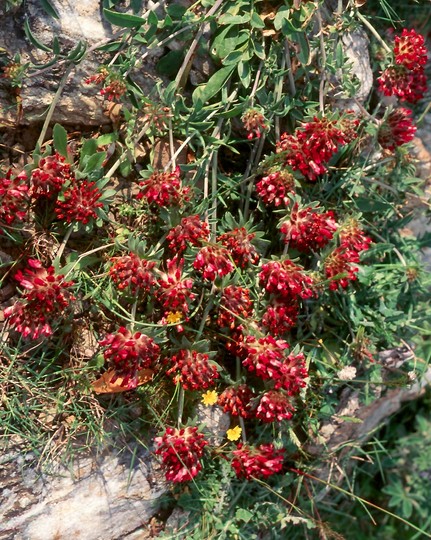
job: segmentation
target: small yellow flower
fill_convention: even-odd
[[[237,441],[241,436],[242,430],[243,429],[239,426],[234,427],[234,428],[227,430],[226,435],[229,441]]]
[[[216,391],[212,390],[208,390],[205,394],[202,395],[202,402],[206,405],[208,406],[216,404],[218,399],[218,395]]]
[[[169,312],[167,316],[166,317],[166,322],[169,324],[175,324],[181,321],[183,317],[183,315],[181,312],[177,311],[178,312]]]

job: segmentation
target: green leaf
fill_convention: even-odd
[[[96,170],[100,170],[104,161],[106,158],[106,152],[99,152],[97,153],[92,155],[88,160],[85,165],[83,172],[88,174],[89,173]]]
[[[55,36],[53,40],[53,52],[56,56],[60,54],[60,46],[59,41],[57,36]]]
[[[283,26],[283,25],[286,20],[287,22],[290,15],[290,10],[291,9],[286,6],[282,6],[277,12],[277,13],[274,19],[274,27],[276,30],[280,30]]]
[[[250,14],[240,15],[233,15],[228,13],[224,13],[218,20],[218,24],[223,25],[230,24],[234,24],[236,25],[248,23],[251,19]]]
[[[112,24],[120,27],[127,28],[132,28],[143,25],[146,21],[142,18],[135,15],[125,13],[121,13],[111,10],[104,8],[103,13],[107,21]]]
[[[253,11],[251,19],[251,26],[254,28],[260,29],[265,28],[265,24],[261,17],[260,17],[256,11]]]
[[[297,32],[291,37],[299,44],[299,50],[297,56],[303,66],[309,65],[311,56],[310,53],[310,48],[308,39],[305,32]]]
[[[160,59],[156,66],[158,73],[171,77],[176,75],[184,59],[184,50],[174,50],[169,52]]]
[[[199,101],[204,104],[217,94],[221,88],[225,83],[231,74],[235,67],[235,64],[223,67],[211,76],[206,85],[202,85],[195,89],[192,96],[193,102],[195,104]]]
[[[85,42],[81,41],[79,41],[75,48],[68,54],[67,59],[75,63],[79,63],[82,59],[86,51],[87,46]]]
[[[36,38],[32,32],[29,25],[28,18],[26,17],[24,21],[24,31],[26,36],[33,45],[37,48],[43,50],[47,52],[52,52],[52,49],[45,45]]]
[[[241,61],[240,63],[239,61],[237,68],[240,81],[244,88],[248,88],[250,86],[251,80],[251,73],[250,69],[249,62],[245,62]]]
[[[64,127],[59,124],[55,124],[53,130],[53,134],[54,146],[58,153],[66,158],[68,157],[67,148],[67,133]]]
[[[243,508],[239,508],[236,512],[235,516],[236,518],[237,519],[246,522],[244,523],[248,523],[253,517],[253,514],[248,510]]]
[[[56,19],[60,19],[59,15],[56,10],[52,5],[49,0],[40,0],[40,4],[47,14]]]

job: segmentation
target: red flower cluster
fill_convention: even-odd
[[[410,116],[413,112],[411,110],[404,108],[398,108],[389,113],[385,121],[382,122],[378,132],[378,142],[383,148],[393,151],[397,147],[412,141],[415,135],[417,129]]]
[[[304,252],[316,251],[326,246],[333,237],[334,232],[337,230],[337,225],[333,211],[323,212],[319,212],[312,208],[308,207],[300,209],[298,203],[294,203],[289,219],[283,222],[280,230],[285,237],[284,241],[292,247]]]
[[[251,316],[253,308],[252,302],[250,299],[250,293],[249,289],[233,285],[230,285],[225,288],[222,295],[219,308],[219,313],[217,323],[219,327],[233,329],[238,325],[238,318],[246,319]]]
[[[262,338],[257,338],[253,336],[247,336],[244,346],[248,354],[243,361],[243,365],[250,371],[254,371],[257,376],[265,380],[269,379],[274,380],[281,378],[283,369],[282,368],[285,360],[284,351],[290,347],[285,340],[275,340],[274,336],[269,335]]]
[[[55,275],[54,267],[43,268],[39,260],[29,259],[28,264],[30,268],[16,272],[15,279],[19,282],[20,286],[28,290],[23,296],[24,302],[18,302],[12,306],[5,309],[4,314],[5,318],[9,319],[9,324],[25,337],[30,336],[33,340],[43,336],[47,337],[53,334],[52,324],[65,317],[65,312],[75,298],[68,290],[74,283],[65,281],[63,275]]]
[[[245,129],[248,132],[247,139],[251,140],[254,138],[260,138],[267,128],[264,115],[259,110],[251,108],[245,111],[241,118]]]
[[[169,243],[169,248],[179,254],[186,250],[188,244],[195,246],[201,245],[202,241],[209,241],[210,232],[209,227],[207,222],[201,220],[198,214],[196,215],[182,218],[180,224],[170,230],[166,238]]]
[[[273,444],[263,444],[257,447],[246,445],[239,443],[236,450],[232,452],[233,456],[231,464],[238,478],[244,478],[249,480],[253,477],[261,477],[265,478],[282,471],[284,449],[276,450]]]
[[[262,266],[262,270],[259,274],[259,278],[260,282],[268,293],[272,293],[276,295],[284,301],[296,300],[298,296],[303,299],[311,298],[314,294],[312,287],[313,285],[313,279],[303,271],[303,268],[295,264],[290,259],[286,259],[282,261],[270,261]]]
[[[230,253],[233,260],[238,267],[244,268],[249,264],[256,264],[259,259],[259,255],[255,247],[252,243],[253,238],[255,237],[255,233],[248,233],[244,226],[225,233],[218,237],[218,241],[227,248]]]
[[[158,283],[159,287],[157,291],[157,298],[165,310],[166,314],[179,311],[184,314],[187,314],[189,310],[189,303],[195,298],[195,294],[192,292],[193,280],[182,275],[184,259],[175,258],[167,260],[167,272],[157,271],[159,275]]]
[[[100,94],[110,101],[118,100],[122,95],[124,95],[127,90],[127,86],[122,80],[118,79],[112,78],[109,83],[105,87],[100,90]]]
[[[285,166],[289,166],[294,170],[299,170],[305,178],[311,181],[315,181],[319,176],[327,172],[327,164],[332,157],[338,150],[339,146],[347,144],[357,137],[354,127],[358,125],[358,121],[346,117],[339,121],[330,120],[327,118],[322,118],[314,117],[312,121],[306,123],[292,135],[286,133],[282,134],[281,139],[277,144],[277,153],[284,152],[285,154],[284,160]]]
[[[92,219],[97,218],[96,208],[102,207],[104,203],[98,202],[102,194],[94,182],[83,181],[79,183],[75,183],[63,192],[60,199],[57,200],[55,209],[58,219],[64,220],[68,223],[75,222],[79,222],[86,224]]]
[[[173,364],[171,368],[166,372],[169,376],[173,375],[175,384],[180,383],[185,390],[203,390],[215,384],[215,380],[220,376],[215,365],[209,363],[209,355],[195,351],[197,350],[188,350],[182,349],[175,355],[164,361]]]
[[[426,49],[424,37],[413,29],[409,30],[404,28],[400,36],[395,37],[394,49],[393,50],[395,58],[395,62],[404,66],[409,70],[420,70],[427,62],[427,49]]]
[[[370,238],[365,235],[360,226],[359,222],[355,219],[351,218],[342,225],[339,236],[340,238],[341,247],[345,249],[351,250],[359,253],[368,249],[372,241]]]
[[[405,101],[413,104],[423,98],[427,88],[427,81],[426,76],[423,70],[410,71],[406,67],[402,66],[391,66],[385,69],[377,80],[379,85],[379,91],[386,96],[396,95],[401,101]]]
[[[180,177],[180,170],[178,166],[174,172],[153,172],[150,177],[139,183],[141,190],[136,196],[137,200],[146,199],[149,204],[154,204],[160,207],[168,207],[172,205],[181,205],[185,202],[190,200],[191,190],[189,187],[182,187]]]
[[[156,264],[155,262],[142,259],[133,253],[119,257],[114,257],[110,259],[113,264],[109,270],[109,275],[119,290],[125,290],[132,295],[137,295],[141,293],[149,294],[156,282],[154,271]]]
[[[284,303],[279,301],[275,301],[270,305],[267,308],[262,317],[262,326],[267,329],[268,332],[276,336],[281,336],[292,329],[296,324],[299,308],[297,301],[292,300],[288,303]]]
[[[204,448],[208,443],[202,434],[197,431],[198,427],[189,427],[178,429],[167,427],[163,436],[156,437],[154,441],[156,445],[155,453],[161,456],[163,464],[166,469],[165,476],[167,480],[174,482],[184,482],[192,480],[198,473],[202,467],[199,459],[202,457]]]
[[[48,196],[57,195],[65,182],[71,178],[70,168],[70,164],[65,162],[65,158],[57,152],[52,156],[48,156],[40,159],[38,167],[33,170],[31,175],[32,195],[34,198],[38,198],[42,196]]]
[[[117,376],[124,378],[122,384],[125,388],[132,389],[136,388],[138,381],[138,372],[140,369],[152,367],[159,357],[160,349],[153,339],[139,332],[133,333],[124,327],[120,327],[116,333],[107,335],[104,339],[99,342],[102,347],[107,347],[104,353],[104,357],[114,368]],[[117,378],[116,376],[113,381]]]
[[[267,423],[277,421],[287,420],[291,419],[295,411],[293,406],[291,404],[289,398],[284,391],[268,390],[262,397],[256,411],[256,417]]]
[[[295,193],[295,188],[294,177],[286,170],[278,171],[271,172],[262,178],[256,185],[256,190],[259,196],[265,205],[278,207],[279,205],[288,206],[290,200],[288,196],[289,193]]]
[[[229,386],[218,396],[218,405],[223,408],[224,412],[229,413],[233,416],[240,416],[244,418],[248,418],[252,409],[252,405],[251,401],[254,397],[252,392],[248,386],[244,384],[237,386]]]
[[[332,290],[337,290],[339,286],[345,289],[349,284],[349,282],[357,279],[356,275],[359,269],[356,265],[359,261],[359,254],[355,251],[339,247],[338,247],[326,258],[324,265],[326,277],[331,280],[329,287]]]
[[[221,246],[215,245],[203,247],[198,253],[193,264],[194,268],[202,273],[204,279],[215,281],[216,278],[220,278],[228,274],[234,270],[234,266],[229,257],[229,253],[227,249]]]
[[[305,379],[309,376],[306,368],[305,357],[303,353],[297,354],[289,354],[285,360],[281,368],[281,376],[275,380],[274,389],[282,389],[286,390],[288,395],[292,396],[299,393],[301,388],[305,387],[306,385]]]
[[[5,177],[0,177],[0,221],[8,225],[12,225],[17,220],[23,220],[27,214],[28,200],[27,193],[29,188],[26,174],[22,172],[16,176],[12,176],[12,171],[10,168],[7,172]]]
[[[389,96],[396,95],[402,101],[406,101],[410,103],[415,103],[422,98],[427,89],[427,84],[424,66],[427,61],[427,51],[425,44],[424,37],[413,30],[403,29],[402,35],[395,38],[394,49],[395,65],[390,66],[384,70],[378,79],[379,89],[384,95]]]

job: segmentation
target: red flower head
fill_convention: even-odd
[[[286,170],[282,171],[278,171],[270,172],[259,181],[256,185],[256,190],[259,196],[265,205],[278,207],[279,206],[288,206],[290,200],[288,196],[289,193],[295,193],[295,188],[294,177]]]
[[[402,66],[391,66],[385,69],[377,80],[379,84],[379,91],[386,96],[396,95],[401,101],[405,101],[411,103],[415,103],[424,97],[427,87],[427,80],[423,68],[412,71]]]
[[[65,158],[58,153],[56,153],[52,156],[48,156],[40,159],[38,168],[34,169],[31,174],[32,196],[36,198],[43,196],[47,196],[56,195],[61,189],[64,183],[71,178],[70,168],[70,164],[65,162]]]
[[[244,226],[225,233],[218,237],[218,241],[227,248],[230,253],[233,260],[238,267],[244,268],[249,264],[256,264],[259,259],[259,255],[255,247],[252,243],[253,238],[255,237],[255,233],[248,233]]]
[[[243,331],[244,329],[242,325],[240,325],[235,327],[230,331],[228,336],[226,336],[225,346],[227,351],[229,351],[233,356],[244,357],[246,354],[246,352],[243,345],[245,337]]]
[[[398,108],[390,113],[386,119],[381,125],[378,132],[378,141],[383,148],[393,151],[397,147],[407,143],[413,140],[417,129],[410,116],[413,112],[411,110],[404,108]]]
[[[174,381],[177,385],[178,381],[185,390],[203,390],[215,384],[215,380],[220,376],[215,365],[209,363],[209,355],[195,351],[197,350],[186,350],[182,349],[175,355],[164,361],[173,365],[166,373],[174,376]]]
[[[224,247],[212,245],[213,246],[205,246],[199,251],[193,264],[194,268],[202,273],[204,279],[212,281],[219,277],[220,278],[228,274],[234,270],[234,266],[230,259],[228,250]]]
[[[231,464],[235,471],[238,478],[244,478],[249,481],[252,477],[261,477],[265,478],[282,471],[284,449],[276,450],[272,444],[263,444],[257,447],[246,445],[239,443],[236,450],[232,452],[233,456]]]
[[[153,172],[150,177],[139,183],[139,186],[142,188],[136,197],[139,200],[145,198],[149,204],[154,204],[160,207],[168,207],[172,205],[182,206],[185,202],[190,200],[191,193],[190,187],[181,187],[180,174],[180,170],[178,166],[174,172]]]
[[[163,436],[156,437],[154,441],[156,445],[155,453],[161,456],[163,464],[166,469],[165,476],[167,480],[174,482],[184,482],[192,480],[198,473],[202,467],[199,459],[202,457],[204,448],[208,443],[202,434],[197,431],[198,427],[189,427],[178,429],[167,427]]]
[[[270,261],[262,266],[262,270],[259,274],[259,278],[261,285],[263,285],[268,293],[272,293],[286,301],[296,301],[298,296],[303,299],[311,298],[314,294],[312,289],[313,281],[311,277],[304,273],[303,268],[295,264],[291,260],[287,259],[282,261]]]
[[[338,287],[345,288],[349,285],[350,281],[353,281],[357,279],[356,275],[359,269],[355,264],[359,262],[359,256],[357,251],[340,247],[338,247],[329,255],[325,261],[324,266],[326,277],[332,281],[329,286],[330,290],[337,290]]]
[[[113,263],[108,273],[120,291],[125,290],[132,295],[137,295],[141,293],[147,294],[151,292],[156,282],[154,271],[156,264],[155,262],[142,259],[133,253],[120,257],[114,257],[109,260]]]
[[[139,332],[133,333],[124,327],[120,327],[116,333],[107,335],[104,339],[99,342],[102,347],[107,347],[104,353],[104,357],[114,368],[117,376],[124,378],[122,385],[129,389],[135,389],[138,383],[138,372],[140,369],[152,367],[159,358],[160,349],[153,339]]]
[[[100,90],[100,94],[107,97],[105,98],[110,101],[114,101],[120,99],[124,95],[127,90],[127,86],[122,80],[112,77],[110,77],[109,83],[105,87]]]
[[[242,116],[242,120],[245,130],[248,132],[247,139],[251,140],[254,138],[260,138],[267,128],[264,115],[259,110],[251,108],[246,111]]]
[[[299,308],[297,300],[287,303],[275,302],[267,307],[267,309],[262,318],[262,326],[266,328],[272,335],[281,336],[292,329],[296,324]]]
[[[182,218],[180,224],[170,230],[167,236],[167,240],[169,243],[169,248],[179,254],[186,250],[188,244],[195,246],[200,246],[203,241],[209,241],[210,232],[209,227],[207,222],[200,219],[199,215],[190,216]]]
[[[356,131],[354,129],[358,122],[350,119],[346,117],[338,122],[324,118],[315,117],[312,121],[306,123],[292,135],[282,134],[281,139],[277,144],[277,152],[285,152],[285,165],[290,167],[294,170],[299,170],[309,181],[315,181],[317,177],[323,174],[327,171],[326,165],[332,157],[338,150],[338,146],[347,144],[357,137]]]
[[[15,278],[23,288],[28,289],[23,295],[24,302],[19,302],[4,310],[5,317],[9,319],[9,323],[25,337],[29,336],[33,339],[43,336],[52,335],[53,331],[51,325],[61,319],[65,318],[65,312],[75,298],[68,289],[74,283],[65,281],[63,275],[55,275],[55,267],[43,268],[39,260],[29,259],[27,264],[31,267],[16,273]]]
[[[233,416],[240,416],[244,418],[249,418],[252,407],[251,401],[254,396],[251,390],[246,384],[236,386],[229,386],[218,396],[218,405],[223,408],[224,412],[229,413]]]
[[[257,376],[265,380],[270,379],[274,380],[280,378],[282,374],[282,367],[285,360],[284,351],[289,348],[288,343],[283,340],[276,340],[273,336],[269,335],[262,338],[257,338],[253,336],[247,336],[244,346],[248,355],[243,359],[243,365],[250,371],[255,372]]]
[[[184,259],[175,258],[167,260],[167,272],[157,271],[159,275],[158,283],[159,287],[157,294],[157,300],[161,303],[167,314],[179,311],[184,314],[187,314],[189,310],[189,303],[197,296],[192,292],[193,280],[182,275]]]
[[[281,391],[270,390],[263,395],[257,408],[255,417],[260,419],[264,422],[271,422],[291,419],[295,410],[291,404],[288,396],[285,392]]]
[[[100,198],[102,194],[94,182],[89,182],[84,179],[81,183],[76,183],[69,188],[62,194],[62,198],[57,200],[55,210],[58,219],[64,220],[68,223],[75,222],[79,222],[86,224],[92,219],[96,219],[97,215],[95,209],[103,206],[103,203],[97,202]]]
[[[412,70],[422,69],[427,62],[427,50],[425,46],[425,42],[424,37],[413,29],[411,30],[403,29],[401,36],[395,37],[394,54],[396,63],[405,66],[407,69]]]
[[[284,239],[285,243],[303,252],[316,251],[326,246],[333,237],[334,232],[337,230],[337,224],[332,211],[320,213],[314,209],[307,207],[300,209],[296,202],[291,211],[289,219],[283,222],[280,230],[285,237]]]
[[[238,324],[238,318],[246,319],[252,315],[253,306],[250,297],[250,290],[237,286],[232,285],[225,288],[220,303],[220,307],[217,322],[218,326],[222,328],[227,328],[234,329]]]
[[[10,168],[4,177],[0,179],[0,222],[6,223],[7,225],[11,225],[17,220],[22,220],[27,216],[28,198],[27,193],[29,188],[27,177],[23,171],[18,175],[12,177],[12,171]]]
[[[297,354],[289,354],[286,359],[285,359],[281,368],[281,376],[276,379],[274,387],[276,389],[282,389],[286,390],[288,395],[291,396],[298,394],[301,388],[306,386],[305,380],[308,376],[308,372],[306,366],[304,353],[299,353]]]
[[[351,218],[340,227],[340,234],[341,248],[358,253],[368,250],[372,240],[364,234],[358,221],[353,218]],[[359,261],[352,260],[352,262],[357,262]]]

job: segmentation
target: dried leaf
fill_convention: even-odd
[[[114,382],[110,382],[115,378],[115,370],[110,370],[105,372],[101,377],[92,383],[92,387],[95,393],[99,394],[112,393],[117,393],[124,392],[130,389],[122,385],[124,378],[117,377]],[[138,382],[137,386],[144,384],[151,380],[154,373],[154,371],[150,369],[143,369],[138,372]]]

